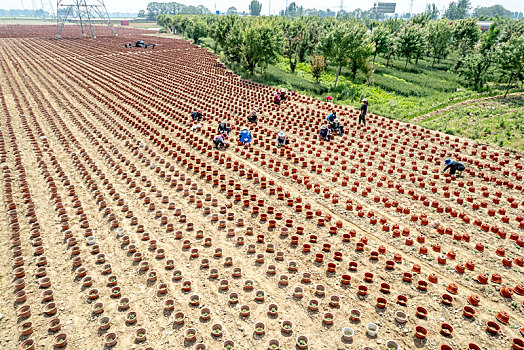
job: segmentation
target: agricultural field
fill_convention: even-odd
[[[357,111],[351,106],[336,105],[299,94],[277,107],[271,103],[272,87],[239,78],[207,50],[181,39],[149,36],[146,30],[119,27],[119,36],[79,40],[74,25],[64,28],[64,40],[53,40],[55,26],[0,26],[0,51],[0,166],[1,170],[0,221],[0,296],[0,349],[72,348],[77,349],[460,349],[522,349],[524,345],[524,225],[523,154],[370,113],[367,127],[356,125]],[[336,111],[348,133],[329,142],[319,141],[316,134],[330,112]],[[254,138],[248,146],[235,142],[249,111],[259,107],[258,124],[249,126]],[[225,119],[232,128],[228,150],[214,150],[212,142],[219,123]],[[460,178],[441,173],[446,157],[462,162],[468,168]],[[157,43],[156,49],[124,48],[125,43],[140,40]],[[275,136],[282,129],[292,141],[286,148],[276,148]],[[200,108],[206,118],[194,132],[190,113]]]

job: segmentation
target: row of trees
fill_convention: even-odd
[[[221,50],[228,61],[240,64],[252,74],[258,67],[262,70],[280,55],[287,58],[290,70],[294,72],[298,63],[310,61],[313,70],[319,70],[326,60],[336,68],[335,89],[341,72],[345,66],[349,70],[350,78],[355,79],[359,73],[368,76],[377,56],[384,57],[387,66],[391,65],[393,58],[405,60],[404,67],[411,63],[417,65],[421,58],[431,58],[433,65],[448,57],[452,51],[456,62],[455,69],[475,90],[481,90],[497,69],[509,83],[523,80],[524,48],[524,21],[508,20],[495,22],[486,33],[482,34],[474,18],[453,21],[432,19],[431,11],[413,17],[410,21],[390,20],[379,22],[366,22],[350,19],[321,18],[312,16],[289,19],[282,17],[241,17],[232,15],[224,16],[158,16],[158,23],[173,32],[185,35],[198,43],[202,37],[209,36],[215,41],[215,51]]]
[[[487,7],[478,7],[472,11],[470,0],[457,0],[449,3],[448,7],[442,15],[446,18],[453,20],[467,18],[471,13],[473,17],[480,19],[485,20],[492,18],[501,17],[520,19],[523,17],[522,12],[512,12],[499,5],[495,5]],[[373,9],[363,10],[359,8],[353,11],[349,11],[341,10],[337,12],[329,9],[324,10],[308,9],[298,5],[296,2],[291,2],[286,9],[280,11],[280,16],[290,17],[317,16],[324,18],[329,17],[367,19],[385,19],[385,15],[373,11]],[[167,3],[153,2],[148,4],[147,8],[147,12],[143,10],[139,11],[138,17],[147,18],[153,21],[159,14],[167,14],[171,15],[182,14],[209,14],[210,10],[201,5],[197,6],[187,6],[174,2]],[[262,9],[262,3],[258,0],[251,0],[249,4],[249,13],[245,12],[239,13],[235,7],[231,7],[227,10],[227,14],[238,14],[256,16],[260,16]],[[437,19],[440,14],[436,4],[427,4],[426,13],[430,14],[432,19]],[[410,14],[403,14],[400,18],[410,19]],[[397,13],[393,17],[398,18]]]
[[[146,18],[149,20],[154,20],[160,15],[175,15],[179,14],[194,15],[207,15],[211,14],[210,10],[203,5],[195,6],[187,6],[179,3],[173,2],[164,3],[162,2],[152,2],[148,3],[146,11],[142,10],[139,12],[138,17]]]

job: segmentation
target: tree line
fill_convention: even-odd
[[[463,77],[465,82],[477,91],[484,90],[488,81],[505,81],[508,90],[512,84],[524,81],[524,20],[499,19],[493,23],[488,31],[482,33],[474,18],[469,18],[452,21],[448,19],[433,19],[430,11],[413,17],[408,21],[393,19],[382,21],[363,21],[352,18],[341,18],[310,16],[291,18],[272,16],[268,17],[212,16],[161,15],[157,17],[158,23],[168,30],[192,38],[197,45],[203,37],[213,38],[216,52],[221,51],[228,62],[239,64],[252,75],[257,69],[262,71],[280,56],[285,57],[293,73],[298,63],[310,63],[312,75],[318,80],[329,63],[336,68],[335,89],[343,67],[348,70],[351,79],[355,79],[358,73],[370,77],[377,56],[384,58],[387,66],[393,65],[393,59],[402,59],[405,68],[409,64],[417,65],[421,58],[429,58],[435,64],[452,55],[455,63],[455,71]]]

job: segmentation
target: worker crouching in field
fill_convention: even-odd
[[[258,108],[254,108],[250,113],[247,118],[248,122],[251,123],[257,123],[257,116]]]
[[[446,159],[445,162],[446,167],[443,169],[442,173],[444,173],[448,168],[449,170],[450,175],[454,175],[457,174],[457,176],[461,176],[462,172],[466,169],[464,165],[459,162],[449,160],[451,159]]]
[[[223,134],[219,134],[214,137],[213,142],[215,146],[215,149],[223,148],[227,148],[228,147],[228,143],[225,141],[227,137],[227,134],[225,133],[221,133]]]
[[[286,91],[283,87],[280,92],[280,98],[283,103],[287,98]]]
[[[286,136],[284,132],[279,132],[276,139],[278,148],[285,147],[285,145],[289,144],[289,141]]]
[[[277,105],[280,105],[281,101],[281,100],[280,96],[278,92],[275,92],[273,96],[273,103]]]
[[[342,136],[343,134],[343,127],[340,123],[338,118],[336,118],[330,123],[329,127],[332,135],[337,135]]]
[[[196,110],[198,111],[194,111],[191,115],[191,116],[194,122],[195,121],[200,121],[202,120],[204,116],[201,111],[202,110]]]
[[[225,133],[225,134],[229,135],[231,128],[226,125],[228,124],[224,121],[223,121],[219,124],[218,129],[218,133],[221,134]]]
[[[322,125],[322,126],[319,133],[319,139],[321,140],[330,141],[331,137],[330,131],[327,125]]]
[[[252,138],[252,136],[250,132],[247,127],[244,127],[241,131],[239,137],[239,141],[241,142],[245,145],[249,144]]]

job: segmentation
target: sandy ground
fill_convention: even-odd
[[[510,349],[514,338],[522,340],[524,297],[514,292],[510,298],[501,296],[501,288],[516,288],[523,280],[521,267],[523,230],[522,153],[506,153],[499,148],[477,146],[472,142],[370,115],[368,128],[357,128],[354,111],[297,95],[278,109],[270,104],[270,88],[244,82],[223,68],[209,52],[181,40],[157,37],[155,50],[125,49],[123,43],[136,40],[146,32],[126,30],[118,38],[100,37],[96,40],[41,40],[55,28],[0,26],[0,52],[2,119],[2,203],[0,207],[1,249],[1,317],[0,347],[15,350],[31,338],[38,349],[52,349],[57,335],[66,334],[68,348],[104,349],[107,334],[117,334],[116,349],[169,349],[196,348],[202,343],[209,349],[222,349],[230,339],[236,349],[266,349],[275,338],[283,349],[295,349],[299,335],[308,337],[308,349],[386,349],[387,341],[394,340],[401,349],[439,349],[442,344],[465,350],[471,342],[483,349]],[[325,145],[311,138],[332,108],[336,110],[349,133]],[[249,147],[238,146],[234,140],[249,111],[257,105],[261,112],[258,126],[250,126],[254,139]],[[223,152],[208,149],[219,121],[225,119],[232,125],[231,147]],[[445,158],[460,158],[472,172],[456,180],[438,174]],[[14,271],[18,243],[22,249],[26,300],[16,303]],[[200,107],[206,116],[201,132],[189,132],[191,111]],[[282,153],[272,143],[278,130],[285,130],[293,142]],[[44,255],[51,287],[41,287],[35,272]],[[52,289],[57,309],[55,315],[46,315],[42,292]],[[502,283],[479,284],[474,279],[483,272],[502,275]],[[473,319],[462,315],[472,294],[481,298]],[[498,336],[485,331],[488,320],[501,326]],[[457,273],[455,265],[472,261],[475,269]],[[436,283],[428,282],[427,291],[418,289],[419,281],[428,281],[433,273],[439,278]],[[366,324],[373,322],[379,327],[377,336],[366,335]],[[33,333],[21,336],[20,325],[32,321]],[[48,322],[58,316],[62,329],[50,332]],[[17,312],[25,305],[32,306],[29,318],[17,317]],[[454,328],[452,337],[440,334],[442,322]],[[502,248],[512,267],[505,267],[495,248]],[[111,317],[109,330],[98,328],[101,317]],[[343,327],[354,329],[353,340],[342,339]],[[417,325],[428,330],[424,341],[415,336]],[[509,314],[509,325],[496,320],[500,310]],[[395,321],[396,310],[409,315],[406,323]],[[84,287],[85,277],[77,277],[84,267],[93,284]],[[189,328],[198,330],[195,341],[184,337]],[[351,309],[361,310],[360,321],[350,320]],[[136,323],[125,322],[129,310],[136,311]],[[417,306],[428,310],[427,318],[416,317]],[[454,297],[450,306],[441,303],[443,293]],[[136,330],[144,328],[146,340],[136,340]],[[265,334],[254,334],[259,321],[265,325]],[[292,321],[291,333],[282,330],[283,321]],[[222,336],[211,335],[216,324],[222,325]],[[386,308],[377,308],[377,297],[387,299]],[[103,312],[94,314],[92,305],[102,302]],[[118,307],[123,298],[129,298],[129,309]],[[250,307],[249,317],[240,316],[244,304]],[[360,285],[369,288],[365,297],[357,294]],[[176,324],[179,311],[186,315],[183,324]],[[407,297],[406,306],[396,303],[399,295]],[[113,296],[114,283],[121,288],[121,296]],[[312,299],[317,300],[318,310],[307,308]],[[162,282],[168,286],[165,295],[157,289]],[[349,285],[341,282],[343,274],[352,277]],[[98,253],[86,240],[92,234]],[[98,299],[88,299],[93,289],[98,289]],[[447,291],[453,282],[457,287],[457,295]],[[447,254],[446,263],[437,263],[438,256]],[[195,294],[201,299],[198,305],[190,305]],[[483,253],[474,248],[481,242],[486,247]],[[118,237],[116,226],[125,230],[124,237]],[[165,300],[172,300],[172,310],[165,309]],[[373,274],[372,282],[365,282],[365,273]],[[74,266],[74,257],[81,257],[81,266]],[[389,292],[381,292],[383,282],[389,285]],[[35,255],[38,246],[45,248],[43,254]],[[191,291],[181,288],[189,280]],[[315,261],[318,254],[323,254],[323,262]],[[264,301],[255,299],[264,290]],[[12,198],[5,191],[10,182]],[[421,224],[424,213],[429,225]],[[30,196],[23,190],[27,181]],[[300,286],[303,296],[294,294]],[[254,288],[245,288],[248,279]],[[140,270],[145,260],[148,270]]]

